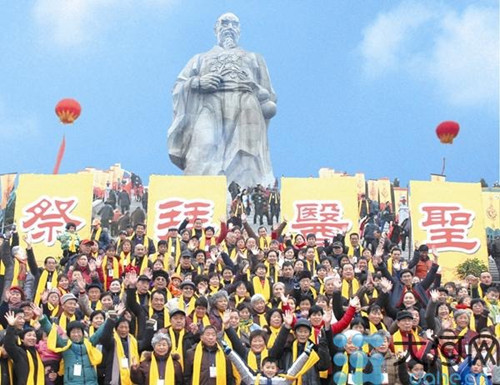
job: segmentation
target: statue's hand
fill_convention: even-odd
[[[207,74],[202,76],[199,78],[199,89],[206,92],[213,92],[217,90],[222,80],[222,79],[219,75],[211,74]]]

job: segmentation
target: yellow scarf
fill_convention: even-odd
[[[271,241],[271,237],[269,236],[263,236],[259,237],[259,247],[261,250],[268,249]]]
[[[196,299],[194,296],[190,298],[190,299],[187,305],[187,308],[184,300],[182,296],[178,298],[178,308],[182,310],[185,310],[186,314],[189,315],[195,310],[195,305]]]
[[[100,227],[95,231],[96,232],[92,231],[91,238],[92,241],[97,241],[98,243],[102,232],[102,228]]]
[[[211,324],[209,319],[208,315],[204,314],[206,315],[200,320],[194,312],[193,319],[193,323],[196,324],[200,324],[200,323],[205,327]]]
[[[261,280],[258,276],[254,276],[252,280],[252,282],[254,290],[254,294],[262,294],[266,302],[270,302],[269,301],[271,297],[271,288],[269,282],[269,281],[266,277],[264,280],[264,284],[262,284]]]
[[[266,260],[264,263],[267,268],[267,277],[271,277],[274,283],[278,282],[279,274],[278,275],[279,269],[279,268],[278,264],[272,265]],[[274,272],[272,274],[271,271],[272,267],[274,270]]]
[[[319,357],[315,351],[311,351],[311,353],[308,359],[305,364],[299,372],[295,377],[297,380],[297,385],[302,385],[302,378],[305,373],[315,365],[318,360],[319,362]],[[298,342],[299,341],[295,340],[292,345],[292,361],[295,362],[298,358]]]
[[[258,372],[260,368],[257,362],[257,357],[254,352],[251,349],[248,353],[247,360],[248,367],[254,371],[254,372]],[[261,352],[260,357],[260,362],[261,362],[266,358],[268,357],[268,351],[266,348]]]
[[[66,331],[67,325],[68,323],[76,320],[76,316],[73,314],[68,320],[68,318],[64,312],[60,315],[59,320],[59,326],[65,331]]]
[[[157,385],[160,378],[157,362],[154,353],[151,353],[151,362],[149,374],[149,385]],[[173,379],[175,375],[175,370],[172,358],[170,354],[166,362],[166,367],[163,376],[164,380],[166,375],[170,375]]]
[[[378,324],[381,325],[381,329],[377,329],[377,326],[373,323],[370,321],[369,320],[370,334],[374,334],[375,333],[379,330],[382,330],[387,331],[387,329],[385,325],[382,321]]]
[[[170,237],[167,242],[167,251],[168,255],[174,257],[174,262],[176,267],[179,263],[181,252],[180,239],[177,237],[174,238]],[[167,259],[166,263],[168,264],[168,259],[170,258],[165,258]]]
[[[216,245],[216,239],[215,235],[209,239],[207,240],[206,236],[202,236],[199,242],[199,249],[201,250],[208,251],[209,247],[215,245]]]
[[[473,314],[471,314],[470,318],[469,329],[476,332],[477,331],[476,328],[475,315]],[[488,327],[490,328],[494,325],[489,317],[486,317],[487,321],[486,322],[486,327]]]
[[[349,285],[347,281],[346,280],[342,280],[342,296],[345,298],[350,299],[349,292]],[[357,292],[359,289],[359,284],[358,280],[354,278],[352,281],[352,295],[354,296]]]
[[[392,338],[393,338],[394,351],[396,354],[400,352],[407,351],[409,346],[408,347],[408,343],[404,343],[403,341],[403,337],[399,329],[393,334]],[[408,334],[408,338],[409,340],[411,335],[412,343],[412,348],[417,348],[422,345],[418,343],[422,340],[416,331],[412,329],[413,330],[409,333]]]
[[[148,268],[148,264],[149,260],[147,256],[146,255],[142,257],[142,259],[141,264],[139,268],[139,273],[142,274],[143,274],[146,269]],[[134,259],[134,266],[138,267],[137,263],[137,259]]]
[[[163,311],[163,315],[164,323],[163,328],[168,328],[166,327],[170,326],[170,319],[169,314],[166,308],[164,308]],[[154,313],[154,310],[150,303],[148,314],[150,319],[151,319]]]
[[[241,297],[237,295],[234,296],[235,306],[233,307],[237,308],[239,304],[243,303],[247,298],[248,300],[248,297],[244,296],[245,297]]]
[[[27,356],[29,369],[27,381],[27,385],[41,385],[45,384],[45,376],[44,365],[39,354],[35,349],[35,353],[37,361],[37,369],[35,375],[35,368],[34,361],[32,355],[30,351],[26,350],[26,354]]]
[[[130,367],[132,363],[139,362],[139,357],[137,340],[130,333],[127,338],[129,357],[128,355],[128,359],[125,354],[122,341],[117,332],[115,330],[114,334],[115,348],[115,354],[117,355],[117,359],[119,367],[120,377],[120,383],[127,385],[132,385],[132,382],[130,378]],[[124,365],[126,359],[127,361],[127,366]]]
[[[19,286],[19,279],[18,281],[20,269],[20,264],[21,262],[15,257],[13,258],[14,264],[14,268],[13,277],[12,281],[11,286]],[[27,267],[26,265],[26,275],[28,274]],[[27,263],[25,262],[24,262],[25,264]]]
[[[171,341],[172,344],[171,353],[177,353],[180,357],[179,361],[183,370],[184,370],[183,344],[184,337],[185,333],[185,331],[183,328],[178,334],[178,338],[176,338],[176,335],[173,329],[169,327],[169,334]]]
[[[355,366],[354,364],[355,372],[352,379],[353,383],[358,384],[362,384],[363,382],[363,366],[358,363],[357,361]],[[344,352],[345,362],[342,368],[342,373],[346,375],[345,376],[342,381],[340,381],[339,385],[343,385],[348,383],[349,371],[349,359],[348,355]]]
[[[117,279],[121,277],[120,276],[119,262],[116,258],[112,257],[112,269],[108,269],[108,258],[109,257],[105,256],[102,262],[103,269],[104,283],[104,289],[107,290],[109,284],[108,283],[109,278],[107,277],[111,275],[113,279]]]
[[[226,360],[224,352],[222,351],[220,347],[217,347],[215,367],[216,367],[216,385],[226,385]],[[200,383],[200,375],[202,363],[203,349],[202,342],[199,342],[195,349],[193,371],[192,384],[196,385]]]
[[[57,326],[53,324],[47,340],[47,347],[52,351],[56,353],[62,353],[70,348],[73,342],[69,339],[64,347],[57,347]],[[95,347],[91,343],[88,339],[84,338],[83,343],[86,349],[89,360],[92,366],[96,366],[102,362],[102,353]]]
[[[261,328],[262,328],[268,325],[266,318],[266,313],[260,313],[262,314],[257,314],[258,319],[258,323]]]
[[[131,260],[132,254],[130,251],[126,256],[123,250],[120,254],[120,263],[124,269],[124,267],[126,267],[131,264]]]
[[[272,348],[281,328],[276,328],[272,326],[269,326],[269,329],[270,333],[268,341],[267,346],[269,349]]]
[[[442,377],[441,385],[449,385],[450,383],[449,365],[447,363],[447,359],[443,354],[441,350],[441,348],[439,348],[439,354],[441,363],[440,368],[441,366],[441,379]]]
[[[35,296],[34,303],[38,306],[39,306],[42,293],[44,292],[47,287],[47,283],[48,277],[49,274],[47,270],[44,269],[40,276]],[[52,273],[52,277],[50,281],[50,288],[54,288],[57,287],[58,274],[56,270]]]
[[[47,303],[47,307],[50,312],[51,312],[50,316],[53,317],[57,317],[59,312],[59,305],[55,306],[49,303]]]
[[[77,237],[76,233],[69,233],[68,231],[67,235],[68,234],[70,238],[70,242],[69,245],[68,250],[73,253],[76,253],[76,245]]]
[[[347,255],[349,257],[353,257],[354,255],[354,250],[355,250],[353,246],[350,246]],[[359,255],[362,256],[364,250],[363,249],[360,245],[359,248],[360,252]]]

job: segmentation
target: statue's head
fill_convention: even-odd
[[[240,36],[240,25],[239,18],[235,14],[231,13],[225,13],[219,17],[216,23],[215,28],[215,32],[217,39],[218,45],[222,46],[226,48],[231,48],[237,46],[238,41]]]

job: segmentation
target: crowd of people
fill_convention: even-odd
[[[204,227],[200,219],[185,219],[178,228],[170,228],[166,239],[155,242],[146,236],[146,224],[140,223],[113,238],[96,223],[88,240],[80,238],[71,222],[59,236],[61,254],[45,258],[42,266],[37,265],[29,234],[22,239],[13,231],[0,237],[2,302],[0,306],[0,384],[50,384],[245,385],[293,384],[304,385],[358,384],[500,384],[499,349],[500,321],[499,290],[488,271],[461,281],[442,282],[438,253],[423,244],[415,244],[409,259],[403,259],[400,247],[383,232],[368,242],[355,233],[341,234],[319,245],[314,234],[285,233],[286,221],[269,228],[261,226],[254,232],[243,211],[237,221],[221,218],[218,232],[211,226]]]

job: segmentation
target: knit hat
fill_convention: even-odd
[[[25,293],[22,288],[18,286],[13,286],[9,288],[9,291],[15,291],[19,292],[21,296],[21,300],[23,301],[27,298],[26,297]]]
[[[71,293],[67,293],[61,297],[61,304],[63,304],[70,300],[78,301],[75,295]]]
[[[310,321],[306,319],[300,319],[295,323],[294,327],[294,331],[295,331],[300,327],[306,327],[311,331],[312,331],[312,327]]]

